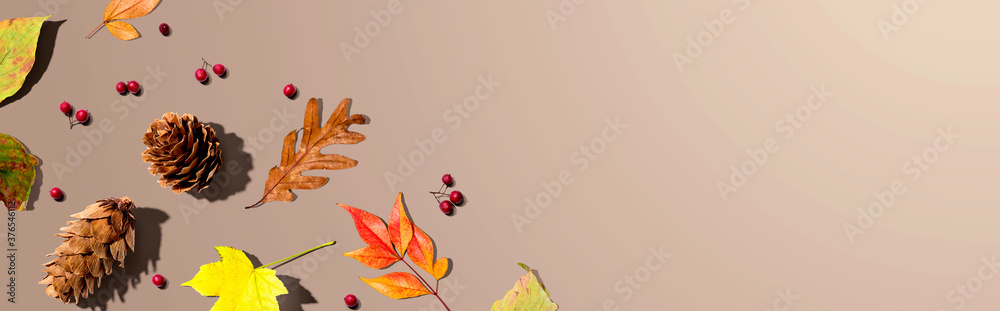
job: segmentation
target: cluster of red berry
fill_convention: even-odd
[[[73,107],[69,103],[64,101],[59,105],[59,110],[69,118],[70,128],[75,125],[80,124],[86,123],[90,119],[90,115],[88,111],[82,109],[77,111],[75,115],[76,122],[74,123],[71,116],[73,111]]]
[[[439,203],[440,210],[447,215],[451,215],[455,207],[464,204],[464,195],[459,191],[453,191],[450,193],[445,193],[443,190],[453,185],[455,179],[449,174],[444,174],[441,179],[443,184],[441,189],[437,192],[431,191],[431,193]],[[440,198],[446,196],[449,198],[443,201]]]
[[[207,73],[206,67],[211,66],[213,71],[217,76],[222,77],[225,75],[227,70],[225,66],[221,64],[212,65],[203,59],[203,63],[202,67],[196,70],[195,74],[195,78],[201,83],[205,84],[210,76]]]
[[[140,84],[135,80],[127,82],[129,83],[123,82],[118,82],[115,87],[117,92],[122,95],[125,95],[127,91],[133,95],[137,95],[140,92],[141,88]]]

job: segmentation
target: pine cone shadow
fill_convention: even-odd
[[[37,84],[48,67],[54,52],[54,48],[58,29],[66,20],[58,21],[44,21],[41,26],[35,52],[35,61],[22,86],[16,93],[0,102],[0,109],[13,102],[21,99],[29,93],[33,86]]]
[[[245,190],[250,181],[249,172],[253,167],[251,155],[244,151],[245,141],[233,133],[227,133],[222,125],[215,123],[204,123],[215,131],[218,138],[222,154],[222,163],[213,177],[210,186],[200,192],[191,191],[186,192],[197,199],[203,199],[213,202],[224,200],[233,195]]]
[[[301,280],[294,277],[283,275],[277,275],[277,278],[282,281],[289,293],[284,295],[280,295],[276,297],[279,305],[279,309],[285,311],[304,311],[303,305],[308,304],[313,304],[318,302],[308,289],[304,288],[301,284]],[[244,251],[244,252],[255,268],[263,265],[256,256]],[[271,267],[276,268],[277,266]]]
[[[132,213],[135,218],[135,250],[127,255],[125,259],[125,268],[115,265],[111,274],[104,277],[96,290],[86,298],[80,298],[76,304],[78,308],[106,311],[110,302],[117,296],[122,303],[126,302],[125,295],[130,288],[137,288],[140,284],[153,285],[142,281],[144,276],[148,276],[156,271],[156,265],[160,258],[160,251],[162,239],[162,232],[161,225],[169,219],[168,215],[159,209],[138,207],[132,209]]]

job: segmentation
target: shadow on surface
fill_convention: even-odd
[[[245,190],[250,181],[249,172],[253,167],[251,155],[244,151],[244,140],[233,133],[227,133],[222,125],[215,123],[205,123],[215,131],[220,143],[219,145],[222,153],[222,163],[213,177],[210,186],[200,192],[189,191],[187,193],[198,199],[204,199],[210,202],[214,202],[225,199],[235,194]]]

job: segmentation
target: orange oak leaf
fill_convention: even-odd
[[[107,5],[104,12],[104,20],[100,26],[87,36],[88,39],[98,30],[103,26],[107,27],[110,33],[120,40],[128,41],[139,37],[139,33],[132,25],[121,20],[131,19],[144,16],[150,13],[159,4],[159,0],[112,0]]]
[[[316,189],[323,186],[329,181],[328,177],[301,175],[308,170],[337,170],[350,168],[356,166],[358,162],[350,158],[336,154],[324,154],[320,152],[323,148],[332,144],[356,144],[366,139],[363,134],[346,130],[351,124],[366,124],[366,117],[357,114],[349,115],[347,111],[351,100],[346,98],[342,100],[324,126],[320,127],[319,105],[317,99],[313,98],[309,100],[305,113],[299,150],[295,150],[297,129],[292,131],[284,138],[281,160],[280,164],[270,169],[268,178],[265,183],[265,190],[263,198],[256,203],[245,208],[252,208],[266,202],[275,201],[291,202],[295,196],[290,190],[295,189],[303,189],[307,190]]]
[[[417,277],[409,273],[399,272],[393,272],[377,278],[371,279],[360,277],[360,279],[384,295],[394,299],[399,299],[416,297],[428,294],[432,294],[422,283]]]

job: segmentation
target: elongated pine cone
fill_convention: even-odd
[[[174,193],[181,193],[194,189],[199,192],[209,186],[213,176],[222,163],[221,150],[214,130],[209,126],[201,124],[196,117],[189,114],[179,116],[172,112],[164,113],[162,118],[154,121],[141,140],[148,147],[142,154],[143,161],[151,164],[148,171],[153,175],[161,175],[158,181],[161,186],[171,188]]]
[[[116,261],[123,267],[127,250],[134,250],[134,217],[130,210],[135,206],[128,196],[118,199],[112,198],[102,199],[86,207],[84,211],[70,216],[79,219],[67,222],[68,226],[59,229],[63,232],[54,236],[64,238],[64,243],[57,247],[54,252],[45,256],[59,256],[53,260],[43,265],[43,270],[48,275],[38,284],[47,284],[46,294],[67,304],[72,296],[78,302],[81,296],[85,299],[100,286],[101,278],[112,273],[112,265]]]

